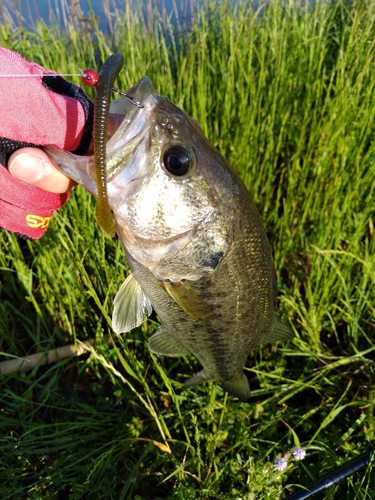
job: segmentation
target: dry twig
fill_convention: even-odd
[[[89,340],[77,344],[73,344],[49,350],[50,351],[33,354],[23,358],[16,358],[6,361],[0,362],[0,374],[5,374],[15,372],[21,370],[28,370],[33,368],[38,365],[40,366],[48,363],[52,363],[72,356],[79,356],[87,352],[87,346],[93,345],[93,340]]]

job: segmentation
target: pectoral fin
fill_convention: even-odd
[[[116,294],[114,301],[114,309],[112,317],[112,327],[115,333],[119,334],[125,332],[127,332],[140,325],[152,312],[152,306],[142,289],[137,280],[136,280],[131,273],[126,279]]]
[[[186,355],[190,353],[188,349],[176,338],[172,335],[162,326],[161,326],[156,333],[149,338],[148,345],[150,351],[156,354],[161,355],[173,357],[182,356]]]
[[[202,299],[184,282],[178,282],[176,283],[167,281],[162,283],[163,286],[173,300],[190,316],[195,319],[202,320],[208,320],[211,318],[212,314],[211,310],[208,304]]]
[[[282,340],[282,341],[289,340],[294,337],[294,334],[290,328],[279,320],[278,319],[274,327],[270,333],[266,337],[262,339],[262,343],[274,342]]]

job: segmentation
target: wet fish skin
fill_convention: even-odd
[[[117,333],[128,331],[141,323],[154,308],[163,325],[149,340],[149,349],[156,354],[175,356],[194,354],[202,364],[203,370],[184,384],[184,388],[210,380],[216,380],[230,393],[242,400],[250,398],[250,389],[243,368],[249,353],[263,342],[288,339],[294,335],[280,321],[277,308],[277,282],[270,246],[259,215],[243,183],[213,146],[203,135],[198,124],[165,98],[157,95],[147,77],[126,93],[144,106],[141,110],[121,99],[115,106],[126,114],[124,121],[107,145],[107,160],[108,200],[116,222],[116,230],[123,244],[132,272],[116,295],[112,326]],[[59,168],[96,195],[96,188],[92,157],[84,159],[48,147],[47,152]],[[190,167],[185,175],[178,176],[170,173],[166,167],[166,153],[172,150],[188,158]]]

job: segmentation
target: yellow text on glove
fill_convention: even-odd
[[[46,228],[50,225],[51,217],[44,217],[32,214],[27,214],[26,217],[26,225],[32,228]]]

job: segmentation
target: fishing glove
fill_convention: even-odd
[[[37,64],[25,61],[21,56],[0,46],[0,227],[28,238],[39,239],[46,231],[53,213],[67,201],[69,193],[59,194],[50,193],[13,177],[7,170],[7,162],[11,153],[23,147],[51,145],[76,154],[85,154],[90,144],[92,137],[93,113],[94,106],[80,87],[65,80],[53,72],[46,74],[46,70]]]

